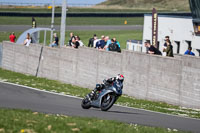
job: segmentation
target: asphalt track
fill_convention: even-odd
[[[82,109],[80,105],[81,103],[81,99],[47,92],[27,87],[19,86],[8,83],[0,82],[0,108],[8,108],[25,109],[29,109],[33,111],[36,111],[44,113],[59,114],[63,114],[71,116],[92,117],[101,118],[99,119],[115,120],[123,122],[144,125],[148,126],[161,127],[186,131],[191,131],[196,133],[200,133],[200,119],[196,119],[186,118],[170,115],[148,111],[138,109],[122,107],[118,106],[113,106],[110,110],[106,112],[100,111],[100,109],[96,109],[92,108],[88,110]]]
[[[82,26],[82,25],[80,26],[76,25],[78,26],[73,26],[69,25],[71,26],[66,25],[66,29],[67,31],[71,30],[69,31],[78,30],[143,30],[143,25],[116,25],[114,26],[104,25],[98,26],[100,25],[90,25]],[[31,25],[0,25],[0,32],[11,32],[24,31],[28,29],[32,28]],[[56,31],[60,30],[60,26],[56,25],[55,28]],[[43,25],[37,27],[50,28],[50,26],[41,26]]]

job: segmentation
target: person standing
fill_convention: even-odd
[[[76,38],[72,38],[72,48],[74,48],[78,49],[78,48],[80,45],[77,39]]]
[[[73,32],[70,33],[70,38],[68,44],[68,46],[72,46],[73,44],[72,43],[72,39],[76,38],[75,37]]]
[[[105,37],[103,34],[101,37],[101,41],[100,39],[96,44],[96,48],[99,49],[103,50],[102,49],[104,48],[105,44],[105,39],[104,41]]]
[[[169,36],[165,36],[165,42],[163,46],[163,49],[164,49],[167,49],[167,41],[171,43],[170,38]],[[166,56],[167,54],[168,53],[164,52],[164,50],[163,51],[163,56]]]
[[[24,41],[23,45],[28,46],[29,46],[31,42],[31,38],[30,33],[27,33],[27,36],[25,40]]]
[[[158,55],[162,55],[162,53],[156,48],[152,45],[151,45],[149,41],[147,41],[145,42],[145,46],[147,49],[147,54],[153,54]]]
[[[166,56],[170,57],[174,57],[173,52],[173,46],[171,44],[170,40],[168,40],[166,41],[167,47],[168,48],[164,48],[163,51],[164,52],[166,52]]]
[[[108,47],[109,51],[117,52],[120,52],[120,48],[116,42],[112,39],[111,40],[111,45],[110,43]]]
[[[12,32],[9,37],[10,38],[10,42],[11,42],[15,43],[16,37],[14,32]]]
[[[92,38],[90,38],[88,43],[88,47],[94,47],[93,44],[94,46],[94,41],[96,37],[97,39],[97,35],[95,33]]]

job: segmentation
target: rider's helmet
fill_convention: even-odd
[[[116,78],[118,80],[122,82],[123,82],[124,78],[124,77],[122,74],[118,74]]]

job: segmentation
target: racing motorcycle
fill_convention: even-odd
[[[112,85],[108,83],[104,80],[103,83],[104,81],[104,86],[105,86],[101,91],[97,91],[97,93],[93,96],[91,98],[91,93],[90,93],[87,95],[86,96],[82,101],[81,105],[83,109],[88,109],[92,107],[97,108],[101,108],[102,111],[106,111],[110,109],[117,100],[122,94],[122,90],[121,87],[116,86],[118,85],[115,81]]]

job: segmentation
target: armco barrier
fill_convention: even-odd
[[[147,99],[149,100],[166,102],[171,104],[200,109],[200,62],[200,58],[197,57],[183,56],[179,58],[172,58],[146,54],[129,51],[122,51],[122,53],[117,53],[104,51],[100,51],[90,48],[81,48],[77,49],[69,48],[56,48],[44,47],[41,60],[39,67],[38,76],[56,80],[84,87],[93,88],[96,83],[100,83],[105,78],[112,77],[119,73],[125,74],[124,88],[123,92],[128,95],[141,99]],[[37,70],[40,55],[41,47],[40,45],[30,45],[30,47],[3,42],[3,52],[2,67],[9,70],[35,75]]]

